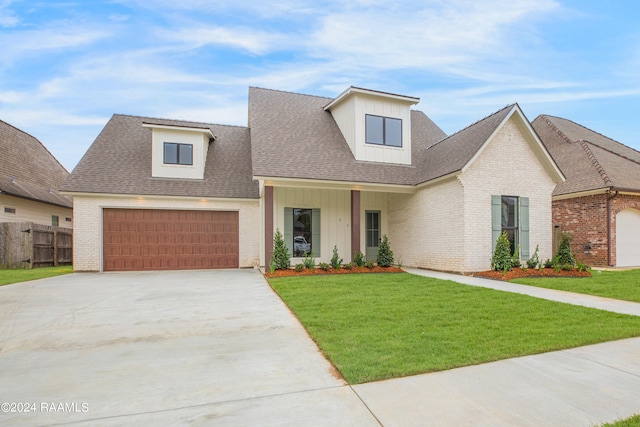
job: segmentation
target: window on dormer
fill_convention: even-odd
[[[164,163],[166,164],[189,165],[193,165],[193,145],[189,144],[185,144],[169,142],[164,142]]]
[[[394,118],[371,115],[365,115],[365,133],[366,143],[370,144],[391,146],[394,147],[402,147],[402,120]]]

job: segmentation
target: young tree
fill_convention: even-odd
[[[275,269],[288,269],[290,266],[290,256],[286,244],[282,235],[279,229],[277,229],[274,238],[274,247],[272,259],[272,263],[275,265]]]
[[[388,267],[393,265],[394,261],[393,253],[391,249],[389,241],[387,235],[385,234],[382,239],[378,248],[377,260],[376,261],[379,266],[384,267]]]

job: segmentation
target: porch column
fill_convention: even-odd
[[[361,251],[360,244],[361,217],[360,212],[360,190],[351,190],[351,251],[350,258],[352,261],[354,252]]]
[[[273,255],[274,237],[274,229],[273,186],[264,186],[264,226],[265,234],[264,238],[265,244],[265,269],[268,271],[270,267],[270,263]]]

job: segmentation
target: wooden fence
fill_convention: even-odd
[[[41,225],[28,222],[19,223],[0,223],[0,269],[34,268],[72,264],[73,229]]]

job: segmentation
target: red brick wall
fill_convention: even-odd
[[[607,217],[607,194],[596,195],[553,201],[552,205],[554,225],[560,225],[562,230],[570,232],[572,237],[572,249],[576,260],[592,266],[608,266]],[[616,260],[615,248],[616,244],[616,213],[628,208],[640,209],[640,196],[630,195],[619,195],[611,199],[611,263],[615,266]]]
[[[576,260],[592,266],[606,266],[608,262],[607,227],[607,194],[596,195],[553,201],[552,206],[553,224],[561,226],[562,231],[570,231],[572,238],[572,249]]]

